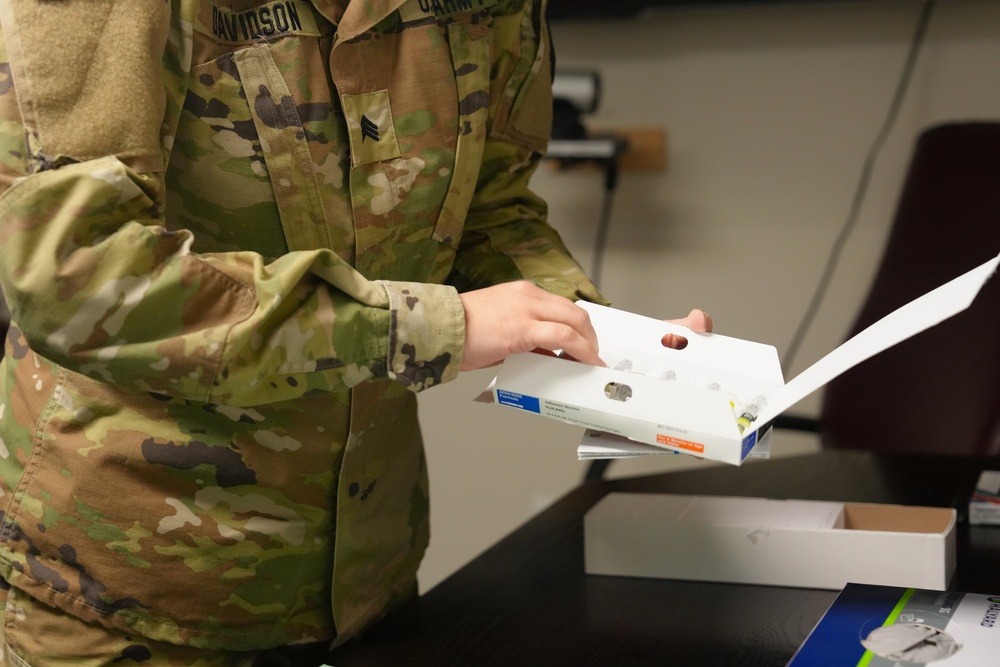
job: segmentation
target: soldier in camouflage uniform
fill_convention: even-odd
[[[411,594],[428,535],[426,473],[414,393],[533,347],[564,348],[586,363],[600,363],[592,328],[571,299],[602,299],[545,220],[545,206],[526,186],[546,143],[550,124],[550,54],[541,1],[494,0],[2,0],[0,15],[0,284],[13,313],[0,373],[0,571],[9,588],[1,665],[250,664],[258,651],[289,645],[345,641]]]

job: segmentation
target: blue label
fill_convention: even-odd
[[[530,412],[540,413],[540,402],[538,398],[498,389],[497,394],[498,401],[500,404],[519,408]]]
[[[757,435],[758,431],[755,431],[742,440],[742,447],[741,460],[745,459],[756,443],[757,441]]]

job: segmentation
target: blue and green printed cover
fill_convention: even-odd
[[[934,667],[968,667],[1000,663],[1000,595],[991,595],[848,583],[788,663],[788,667],[905,667],[930,664]]]

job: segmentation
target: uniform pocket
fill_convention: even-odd
[[[314,165],[299,113],[289,88],[275,61],[268,44],[262,42],[252,47],[235,52],[233,58],[253,113],[252,117],[260,140],[289,250],[307,250],[319,247],[330,247],[330,238]]]
[[[288,250],[262,145],[232,53],[226,53],[193,68],[166,177],[168,202],[164,212],[169,226],[191,230],[196,237],[196,250],[203,252],[252,251],[270,259],[285,254]]]

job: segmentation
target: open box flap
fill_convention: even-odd
[[[766,423],[776,416],[850,368],[882,351],[967,309],[988,279],[995,273],[1000,260],[999,256],[912,301],[881,319],[847,341],[804,371],[768,398],[768,404],[760,416],[758,423]]]

